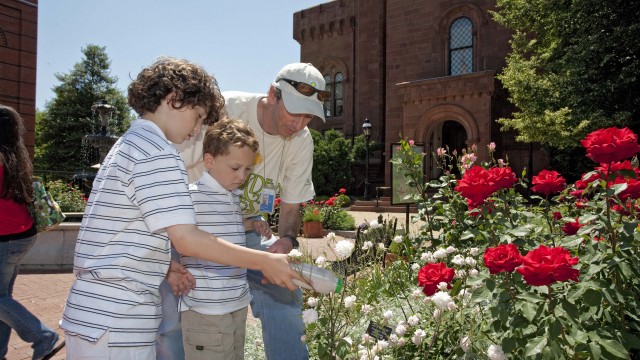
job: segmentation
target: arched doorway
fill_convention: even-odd
[[[431,154],[434,154],[438,148],[447,148],[450,155],[455,149],[459,155],[464,148],[465,150],[467,143],[468,135],[463,125],[455,120],[446,120],[435,125],[427,139],[429,158],[427,161],[427,169],[430,179],[437,179],[442,173],[442,169],[438,167],[436,162],[434,162]],[[458,171],[455,167],[453,170]]]

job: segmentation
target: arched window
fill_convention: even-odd
[[[327,118],[332,116],[332,98],[330,98],[324,101],[324,105],[325,117]],[[331,76],[329,75],[324,75],[325,85],[326,83],[326,87],[325,89],[333,94],[333,84],[331,80]]]
[[[344,107],[344,76],[342,72],[337,72],[332,80],[331,75],[324,75],[326,86],[327,91],[331,92],[331,97],[324,102],[325,117],[329,117],[334,116],[338,117],[343,115]]]
[[[342,73],[338,72],[335,76],[334,88],[333,89],[332,97],[334,100],[334,108],[335,116],[342,116],[344,108],[344,77]]]
[[[468,17],[461,17],[452,22],[449,32],[449,61],[450,75],[459,75],[469,73],[473,71],[473,35],[472,37],[473,23]]]

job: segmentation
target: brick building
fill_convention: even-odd
[[[14,107],[23,117],[27,131],[26,145],[32,157],[35,142],[36,80],[38,0],[1,0],[0,5],[0,103]]]
[[[324,74],[334,96],[327,104],[327,122],[312,124],[316,130],[339,129],[349,138],[361,133],[365,117],[373,124],[371,140],[384,144],[384,150],[372,158],[372,186],[390,184],[389,157],[391,145],[404,137],[423,144],[427,153],[445,145],[458,150],[477,143],[481,160],[489,158],[486,145],[493,141],[498,145],[498,157],[508,156],[510,164],[517,174],[525,167],[540,171],[547,161],[543,153],[530,145],[515,142],[513,133],[501,132],[495,120],[509,115],[513,109],[495,76],[505,64],[505,58],[509,50],[510,31],[493,21],[488,11],[496,9],[493,0],[336,0],[294,13],[293,37],[301,46],[301,61],[313,63]],[[426,156],[425,171],[432,177],[439,175]]]

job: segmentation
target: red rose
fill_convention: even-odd
[[[626,159],[633,156],[640,151],[640,147],[637,142],[637,135],[627,128],[620,129],[615,127],[597,130],[587,135],[585,139],[581,140],[581,144],[586,148],[587,152],[586,156],[594,161],[598,163],[609,163]]]
[[[344,194],[346,193],[346,189],[344,188],[340,188],[339,191],[340,194]]]
[[[516,177],[510,167],[495,167],[488,170],[488,171],[493,180],[497,189],[507,189],[512,187],[517,181]]]
[[[489,269],[491,275],[501,272],[511,272],[516,268],[522,264],[522,257],[516,245],[512,243],[510,244],[501,244],[493,248],[486,248],[483,258],[485,266]]]
[[[448,284],[452,281],[456,271],[452,268],[447,268],[444,263],[440,262],[441,263],[431,263],[427,264],[421,268],[418,274],[418,285],[423,287],[423,292],[428,296],[432,295],[437,291],[439,282],[445,282]],[[451,288],[450,284],[448,288]]]
[[[563,216],[562,215],[560,212],[554,212],[553,215],[554,220],[558,220],[562,219]]]
[[[622,201],[629,199],[627,198],[636,199],[640,198],[640,182],[636,179],[630,178],[618,177],[613,181],[608,183],[609,187],[613,185],[621,184],[625,184],[627,185],[626,189],[622,190],[618,195],[618,196]]]
[[[565,249],[561,247],[548,248],[543,245],[531,251],[523,257],[523,265],[515,270],[523,276],[525,282],[533,286],[542,286],[549,285],[555,282],[572,280],[579,281],[579,270],[573,268],[578,262],[578,257],[571,257],[570,253]]]
[[[566,184],[566,181],[557,171],[543,170],[536,176],[533,176],[532,183],[533,185],[531,189],[534,192],[549,196],[550,194],[557,193],[563,190]]]
[[[616,173],[622,170],[633,170],[636,174],[636,176],[640,174],[639,169],[632,166],[630,160],[626,160],[622,162],[604,163],[594,169],[603,174],[609,174]]]
[[[493,178],[489,172],[480,166],[474,166],[466,171],[463,176],[462,179],[458,180],[458,184],[455,188],[462,196],[466,198],[469,205],[474,208],[480,205],[494,192],[499,189],[496,186]]]
[[[578,231],[584,225],[579,223],[578,219],[577,219],[573,222],[566,222],[562,229],[565,234],[570,236],[571,235],[575,235]]]

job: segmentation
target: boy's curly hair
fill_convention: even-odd
[[[151,65],[142,70],[128,88],[128,104],[141,116],[148,112],[152,113],[156,111],[162,100],[170,93],[175,92],[175,96],[172,101],[172,106],[177,109],[189,106],[200,106],[209,110],[203,124],[210,125],[218,121],[224,101],[215,78],[209,74],[200,66],[186,60],[167,57],[161,57]]]
[[[229,118],[225,116],[214,125],[207,128],[204,139],[203,146],[203,153],[208,153],[215,157],[221,155],[225,155],[229,154],[231,146],[242,147],[248,146],[253,152],[257,153],[259,148],[259,143],[252,130],[247,124],[240,120]]]

